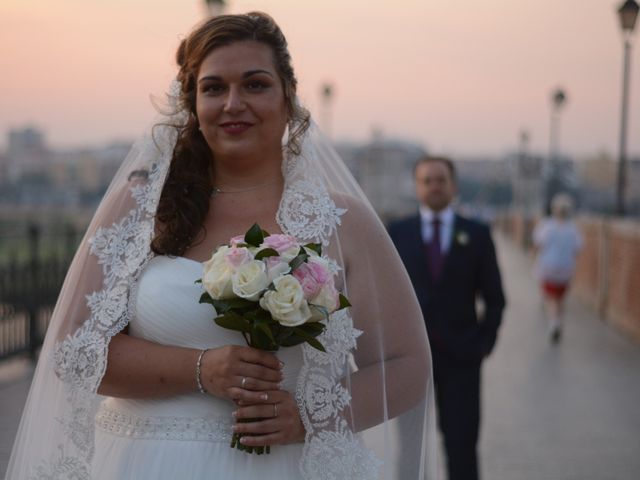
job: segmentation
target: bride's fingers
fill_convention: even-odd
[[[282,390],[264,393],[268,398],[264,401],[264,395],[259,403],[243,402],[238,407],[233,414],[237,421],[234,425],[234,432],[250,437],[244,444],[251,446],[278,444],[285,444],[304,441],[305,432],[295,400],[289,392]]]
[[[243,396],[239,391],[237,396],[232,398],[238,406],[259,405],[257,406],[277,404],[277,413],[289,412],[290,415],[292,411],[297,413],[297,407],[295,400],[289,392],[280,388],[267,391],[246,392],[250,394],[252,393],[265,394],[256,396],[252,395]],[[274,415],[266,415],[268,417]]]
[[[227,394],[230,399],[239,404],[241,402],[247,405],[260,404],[273,403],[272,399],[274,391],[272,390],[268,392],[247,390],[237,387],[228,388]]]
[[[261,435],[245,435],[240,438],[240,443],[247,446],[259,446],[272,445],[283,444],[287,443],[283,436],[279,431],[274,433],[268,433]]]
[[[233,425],[233,432],[245,435],[256,435],[275,434],[284,430],[284,422],[279,421],[276,419],[262,419],[264,420],[250,421],[237,423]]]
[[[282,371],[278,370],[277,371],[256,365],[242,362],[234,370],[234,374],[243,377],[251,378],[269,382],[278,383],[283,379],[283,375]]]
[[[271,353],[257,349],[243,346],[239,353],[240,358],[245,362],[263,366],[267,369],[277,371],[281,370],[283,366],[282,362],[277,357]]]
[[[272,404],[255,405],[257,404],[242,407],[233,412],[233,416],[238,420],[245,419],[260,418],[262,419],[277,418],[282,407],[276,403],[270,403]]]
[[[257,391],[271,391],[280,389],[280,384],[277,382],[271,382],[251,377],[242,376],[244,377],[237,377],[234,382],[234,385],[246,390]]]

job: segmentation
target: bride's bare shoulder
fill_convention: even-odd
[[[345,210],[341,217],[341,227],[346,230],[364,233],[370,233],[373,231],[385,231],[384,226],[370,204],[366,200],[353,195],[342,193],[332,193],[332,198],[335,203],[337,208]]]

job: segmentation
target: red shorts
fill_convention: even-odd
[[[546,281],[542,281],[542,286],[543,290],[547,296],[558,299],[562,299],[565,294],[569,284],[559,284]]]

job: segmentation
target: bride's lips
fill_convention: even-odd
[[[230,135],[238,135],[243,133],[253,125],[252,123],[239,121],[240,122],[224,122],[219,125],[223,130],[226,133]]]

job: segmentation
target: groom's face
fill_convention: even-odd
[[[447,207],[452,201],[456,192],[456,186],[449,167],[443,161],[427,161],[417,165],[415,172],[415,182],[416,194],[419,202],[434,211],[440,211]]]

